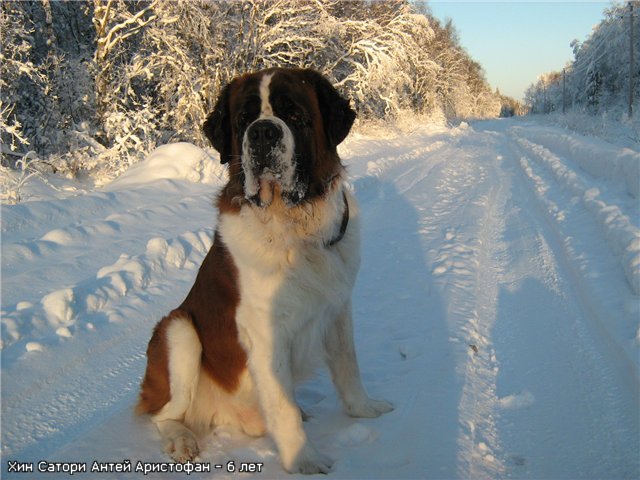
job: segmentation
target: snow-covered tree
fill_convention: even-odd
[[[15,160],[23,156],[30,143],[26,135],[23,131],[23,126],[19,116],[19,104],[21,100],[21,94],[27,83],[44,81],[44,77],[31,60],[32,40],[31,36],[36,29],[16,3],[2,2],[0,6],[0,29],[2,40],[0,47],[0,153],[3,164],[13,164]]]
[[[588,38],[583,42],[576,40],[571,42],[575,59],[566,68],[566,86],[565,99],[567,108],[574,108],[594,114],[609,110],[625,111],[628,94],[630,70],[630,24],[629,20],[630,10],[627,2],[605,8],[603,19],[593,30]],[[562,75],[558,73],[545,74],[534,84],[529,87],[527,94],[527,102],[533,113],[548,113],[562,108],[563,94]],[[632,74],[635,88],[634,95],[637,104],[640,99],[640,33],[638,29],[640,22],[637,17],[639,8],[636,8],[634,47],[635,55],[635,70]]]
[[[92,36],[88,35],[86,3],[43,1],[37,2],[2,2],[3,22],[10,18],[10,23],[2,26],[3,40],[2,44],[3,60],[0,64],[4,71],[0,77],[2,95],[3,111],[12,111],[21,126],[20,132],[23,138],[21,153],[30,150],[30,163],[46,164],[55,171],[69,171],[73,169],[73,156],[80,158],[86,142],[82,137],[82,129],[87,130],[86,140],[94,143],[88,124],[95,115],[95,107],[92,103],[93,85],[89,53],[92,49]],[[18,58],[20,67],[18,76],[11,73]],[[8,129],[2,128],[4,144]],[[16,43],[15,38],[22,38],[22,43]],[[20,29],[27,34],[15,34]]]

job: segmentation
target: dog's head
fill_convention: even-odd
[[[284,69],[276,68],[239,76],[223,89],[215,107],[202,128],[220,155],[221,163],[229,163],[230,183],[236,183],[234,190],[242,191],[245,198],[254,205],[267,207],[278,194],[287,206],[294,206],[324,194],[342,167],[335,147],[347,136],[356,116],[349,104],[324,77],[315,71],[307,69]]]

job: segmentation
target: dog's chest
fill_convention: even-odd
[[[357,252],[353,256],[346,252],[354,248],[354,238],[346,238],[343,244],[329,248],[320,243],[301,238],[295,228],[276,221],[262,222],[251,216],[228,215],[221,218],[220,227],[224,239],[237,267],[242,310],[252,310],[255,316],[268,318],[270,322],[283,323],[285,328],[299,330],[311,321],[318,321],[336,314],[349,299],[359,264]]]

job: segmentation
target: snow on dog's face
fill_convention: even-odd
[[[303,106],[291,105],[288,112],[281,110],[278,117],[274,113],[274,107],[270,99],[270,84],[273,74],[266,74],[261,79],[259,89],[260,96],[259,115],[257,119],[250,121],[255,115],[257,99],[251,98],[241,107],[239,115],[239,124],[244,132],[242,136],[242,165],[245,176],[245,196],[251,202],[259,206],[269,206],[273,200],[276,189],[280,189],[282,196],[288,203],[295,204],[299,203],[306,193],[308,186],[300,176],[296,174],[296,157],[301,158],[300,146],[308,145],[308,129],[305,125],[309,114]],[[291,128],[282,118],[299,120],[298,125],[290,121]],[[278,103],[290,102],[284,93]]]
[[[237,78],[224,88],[212,113],[204,126],[204,132],[221,155],[221,163],[229,163],[230,183],[228,189],[256,206],[268,207],[278,195],[287,206],[294,206],[323,195],[342,167],[335,148],[347,135],[355,118],[355,113],[327,80],[314,70],[288,69],[270,69]]]

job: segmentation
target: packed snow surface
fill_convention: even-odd
[[[384,132],[352,134],[340,148],[363,212],[362,266],[354,294],[355,335],[363,379],[372,397],[391,400],[397,409],[377,419],[354,419],[343,413],[326,371],[296,389],[299,403],[311,416],[304,426],[316,447],[336,460],[330,478],[639,478],[639,409],[640,227],[638,150],[524,120],[481,121],[452,128],[421,127],[404,134]],[[189,144],[165,145],[108,186],[2,208],[2,478],[60,477],[37,469],[63,461],[86,466],[87,473],[73,476],[91,478],[94,465],[130,461],[132,472],[102,473],[103,478],[139,478],[136,466],[168,461],[153,425],[132,413],[145,363],[145,348],[155,322],[185,298],[215,230],[214,195],[223,183],[224,171],[214,155]],[[263,463],[260,473],[242,474],[244,478],[284,478],[273,442],[268,437],[252,439],[231,428],[220,428],[203,440],[199,461],[211,466],[211,473],[192,473],[188,478],[232,478],[239,473],[226,471],[230,461]],[[34,476],[15,472],[19,465],[34,465]],[[152,473],[145,478],[173,478],[187,475]]]

